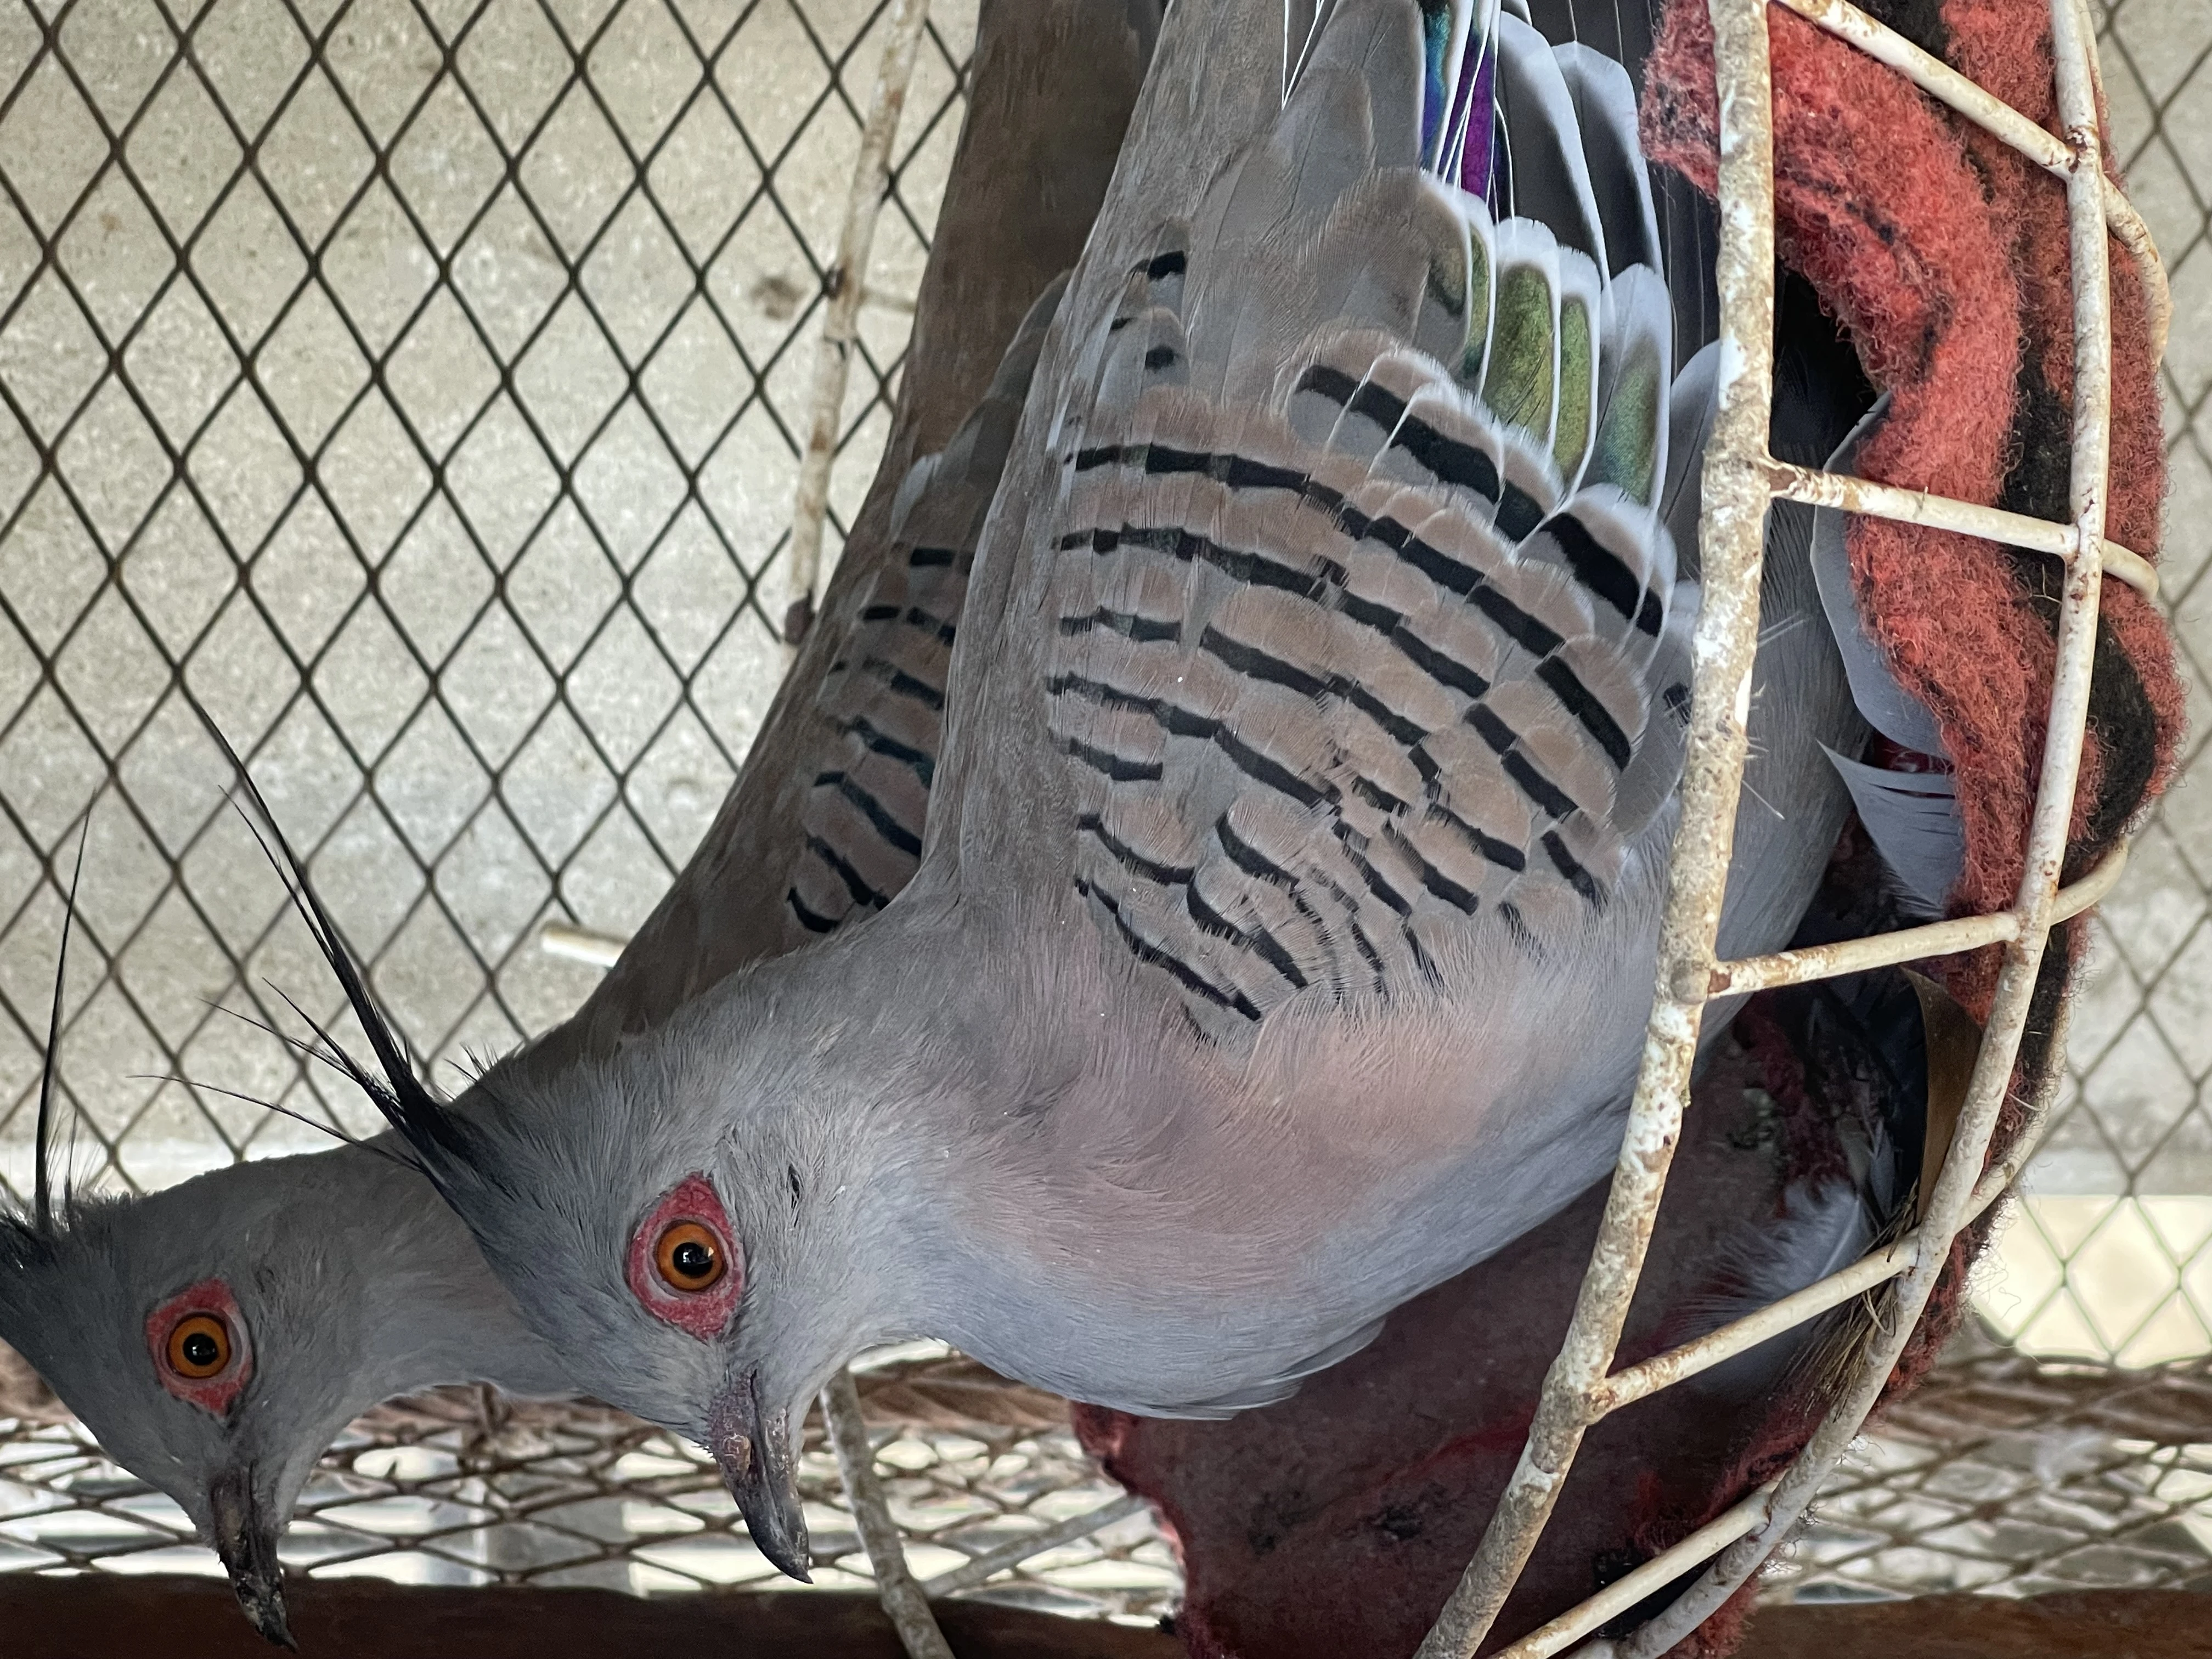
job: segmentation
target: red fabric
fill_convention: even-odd
[[[2132,550],[2153,556],[2160,545],[2166,462],[2155,365],[2151,357],[2142,276],[2131,258],[2112,241],[2111,269],[2116,321],[2112,342],[2112,425],[2106,535]],[[2023,339],[2051,388],[2070,403],[2074,354],[2070,264],[2064,191],[2023,156],[1978,129],[1968,128],[1967,139],[1998,200],[2007,204],[2011,258],[2021,283]],[[2050,131],[2058,131],[2047,14],[2002,0],[1950,0],[1944,11],[1954,66]],[[2106,584],[2100,609],[2118,644],[2142,676],[2156,720],[2160,766],[2151,793],[2163,793],[2178,753],[2184,721],[2184,688],[2172,664],[2172,638],[2154,606],[2124,583]],[[2086,764],[2081,796],[2094,799],[2099,780]],[[2107,173],[2117,181],[2122,176],[2115,157],[2106,155]],[[2087,762],[2100,749],[2094,732]]]
[[[1770,8],[1776,106],[1778,230],[1784,258],[1809,277],[1850,333],[1872,379],[1893,394],[1892,415],[1862,455],[1866,477],[1982,504],[1996,504],[2012,456],[2012,428],[1990,411],[2014,409],[2023,350],[2062,396],[2072,386],[2071,295],[2063,186],[2004,145],[1955,119],[1891,71],[1792,12]],[[1861,599],[1901,678],[1934,709],[1958,775],[1970,855],[1953,908],[1960,914],[2007,908],[2020,882],[2056,650],[2049,630],[1999,550],[1975,539],[1860,518],[1850,525],[1853,569]],[[2138,275],[2124,254],[2116,258],[2112,460],[2107,535],[2148,556],[2156,551],[2165,459]],[[1710,191],[1717,172],[1711,21],[1703,5],[1671,6],[1653,59],[1643,115],[1647,150]],[[2033,118],[2052,123],[2047,12],[2020,0],[1954,0],[1944,10],[1957,65]],[[2136,667],[2157,719],[2161,787],[2178,746],[2183,702],[2163,622],[2133,590],[2106,583],[2102,606],[2112,634]],[[1948,975],[1962,1002],[1985,1016],[1996,975],[1995,951]],[[2101,747],[2094,728],[2086,744],[2075,830],[2100,794]]]

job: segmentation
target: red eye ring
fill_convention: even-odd
[[[156,1378],[167,1393],[218,1418],[225,1418],[253,1374],[254,1358],[251,1334],[230,1287],[221,1279],[208,1279],[185,1287],[165,1299],[149,1314],[143,1332]]]
[[[655,1200],[633,1231],[627,1251],[626,1279],[635,1297],[654,1317],[704,1342],[721,1336],[735,1318],[745,1284],[745,1255],[718,1192],[702,1173],[687,1176]]]

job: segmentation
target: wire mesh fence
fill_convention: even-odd
[[[2043,1362],[2005,1352],[1954,1362],[1886,1419],[1826,1488],[1815,1518],[1767,1579],[1770,1600],[1843,1601],[1966,1590],[2009,1595],[2098,1589],[2212,1588],[2212,1370],[2200,1361],[2131,1373]]]
[[[178,687],[189,687],[255,765],[413,1040],[427,1055],[506,1046],[573,1007],[587,981],[531,947],[549,917],[626,931],[681,864],[723,794],[780,676],[781,570],[811,326],[859,131],[852,91],[870,76],[876,4],[549,5],[512,0],[441,9],[387,0],[303,9],[259,0],[165,12],[148,0],[77,0],[7,14],[0,118],[7,301],[0,318],[0,706],[5,706],[0,890],[9,1015],[0,1044],[6,1139],[19,1173],[40,977],[56,944],[55,848],[94,800],[83,914],[88,991],[69,1010],[63,1078],[81,1134],[80,1178],[140,1187],[299,1136],[270,1114],[154,1079],[183,1073],[343,1117],[253,1032],[206,1006],[229,996],[270,1018],[264,980],[304,988],[276,905],[222,814]],[[941,7],[918,76],[863,325],[834,506],[849,510],[871,477],[957,115],[969,19]]]
[[[2212,1352],[2212,781],[2202,775],[2212,678],[2212,585],[2205,580],[2208,511],[2212,504],[2212,258],[2207,220],[2212,190],[2212,11],[2170,0],[2125,0],[2104,9],[2099,40],[2118,155],[2171,273],[2176,313],[2163,374],[2172,487],[2161,582],[2188,692],[2192,735],[2179,781],[2136,838],[2128,873],[2095,923],[2090,974],[2073,1018],[2068,1087],[1984,1283],[1978,1306],[1997,1331],[2033,1352],[2141,1366]]]
[[[643,1593],[776,1583],[778,1571],[750,1543],[713,1462],[700,1449],[608,1407],[511,1403],[484,1389],[451,1389],[384,1407],[349,1431],[308,1487],[282,1550],[288,1567],[324,1577],[363,1572],[415,1583],[580,1585]],[[862,1375],[862,1394],[880,1471],[915,1572],[941,1595],[991,1579],[991,1598],[1059,1613],[1151,1623],[1170,1607],[1181,1581],[1168,1547],[1147,1516],[1084,1457],[1054,1400],[1008,1387],[957,1358],[893,1362]],[[177,1507],[104,1459],[76,1425],[63,1420],[20,1432],[0,1450],[0,1488],[14,1493],[0,1570],[218,1571]],[[868,1565],[819,1417],[808,1426],[799,1473],[818,1588],[869,1583]]]
[[[784,550],[822,306],[885,6],[868,0],[0,0],[0,1180],[21,1194],[62,905],[80,824],[89,836],[58,1073],[81,1183],[150,1189],[235,1158],[316,1148],[313,1130],[185,1077],[362,1132],[374,1115],[220,1003],[287,1030],[279,985],[319,1018],[342,1012],[252,841],[222,810],[221,769],[179,692],[188,686],[246,755],[405,1034],[434,1064],[507,1046],[573,1009],[593,970],[537,948],[546,922],[627,934],[687,856],[734,775],[783,669]],[[2159,809],[2098,929],[2092,981],[2075,1019],[2069,1097],[1977,1296],[1988,1326],[2018,1348],[1946,1370],[1931,1396],[1869,1441],[1771,1591],[1799,1599],[2104,1583],[2192,1583],[2212,1573],[2212,1426],[2183,1414],[2152,1433],[2112,1406],[2148,1385],[2105,1367],[2177,1362],[2160,1386],[2203,1389],[2212,1334],[2212,806],[2188,776]],[[447,1395],[362,1423],[327,1458],[286,1549],[296,1568],[462,1583],[519,1578],[653,1590],[768,1577],[697,1454],[626,1419]],[[2201,734],[2212,650],[2212,11],[2197,0],[2120,0],[2100,35],[2119,152],[2172,270],[2177,317],[2166,372],[2174,489],[2164,579]],[[1115,1498],[1060,1427],[878,1415],[879,1462],[921,1577],[957,1573]],[[974,0],[935,0],[866,282],[824,556],[872,476],[957,119]],[[175,1510],[21,1386],[0,1438],[0,1568],[216,1571]],[[1089,1614],[1148,1619],[1174,1605],[1173,1556],[1148,1517],[1126,1510],[985,1591]],[[826,1583],[866,1576],[827,1447],[810,1437],[805,1491]],[[1976,1388],[2011,1414],[1944,1414]]]

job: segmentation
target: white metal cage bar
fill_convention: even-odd
[[[1716,963],[1709,975],[1710,995],[1744,994],[1971,951],[2013,940],[2020,935],[2021,918],[2015,910],[1963,917],[1827,945],[1782,951],[1759,957]],[[2087,876],[2056,894],[2048,920],[2053,926],[2092,908],[2111,892],[2127,866],[2128,848],[2124,842]]]
[[[1474,1557],[1420,1650],[1420,1659],[1468,1659],[1492,1629],[1549,1516],[1586,1431],[1609,1413],[1893,1280],[1884,1316],[1820,1425],[1784,1474],[1618,1584],[1503,1650],[1500,1659],[1538,1659],[1563,1651],[1684,1572],[1711,1565],[1674,1604],[1620,1641],[1589,1643],[1582,1653],[1655,1659],[1720,1607],[1784,1539],[1872,1409],[1920,1318],[1959,1233],[1998,1197],[2033,1148],[2051,1099],[2032,1101],[2019,1145],[1986,1172],[1983,1165],[2015,1063],[2050,930],[2106,894],[2124,865],[2124,846],[2063,894],[2058,886],[2083,745],[2101,580],[2107,572],[2150,596],[2157,586],[2148,562],[2103,537],[2110,447],[2111,308],[2108,232],[2138,264],[2154,352],[2162,350],[2171,306],[2156,252],[2141,218],[2103,170],[2094,33],[2078,0],[2051,0],[2062,141],[1842,0],[1779,0],[2021,151],[2066,184],[2074,290],[2075,386],[2069,526],[1778,464],[1765,448],[1771,392],[1775,232],[1772,85],[1765,0],[1711,0],[1718,108],[1722,358],[1719,408],[1706,460],[1700,538],[1706,590],[1694,642],[1692,719],[1646,1048],[1606,1209],[1570,1329],[1549,1373],[1522,1456]],[[2045,745],[2020,889],[2008,910],[1811,951],[1723,963],[1713,951],[1746,749],[1765,514],[1778,497],[1976,535],[2058,556],[2065,566]],[[1701,1340],[1620,1373],[1611,1370],[1677,1146],[1704,1006],[1711,996],[1808,981],[1993,945],[2004,951],[1995,996],[1963,1110],[1917,1231],[1838,1274]],[[2064,1051],[2062,1012],[2053,1054]]]

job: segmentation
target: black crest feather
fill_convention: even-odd
[[[58,1045],[64,1013],[67,957],[89,828],[90,811],[88,807],[80,835],[78,848],[66,899],[56,969],[46,1043],[43,1060],[34,1135],[34,1189],[33,1218],[34,1229],[43,1236],[52,1231],[52,1200],[50,1162],[53,1091],[58,1072]]]
[[[238,779],[233,803],[284,886],[292,905],[331,969],[368,1039],[378,1068],[373,1072],[280,989],[277,993],[315,1035],[325,1059],[364,1092],[382,1115],[418,1155],[441,1162],[466,1157],[461,1125],[443,1101],[417,1076],[398,1037],[368,988],[367,979],[242,760],[208,714],[195,703],[193,707]]]

